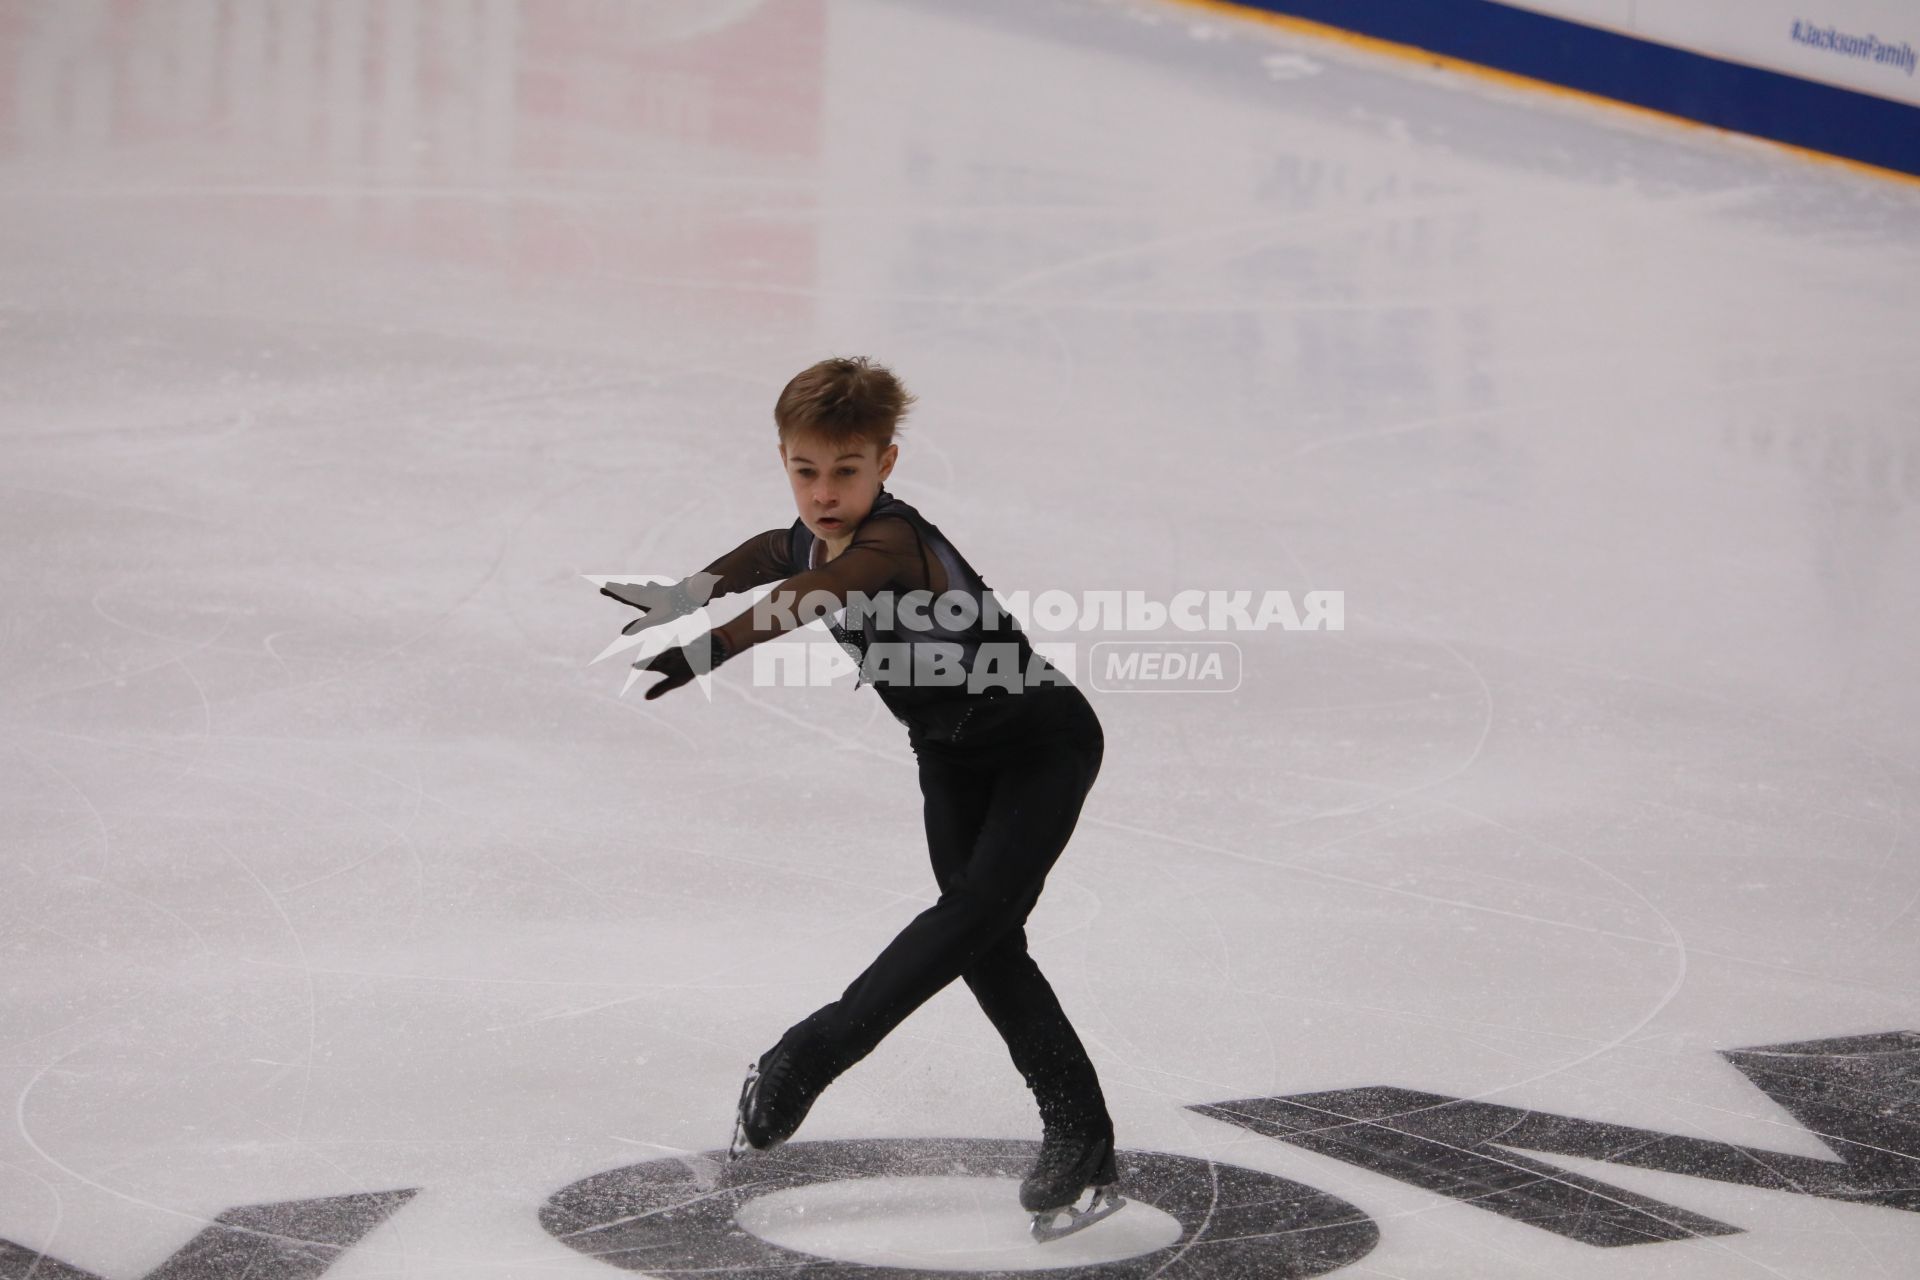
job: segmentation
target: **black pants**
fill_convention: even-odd
[[[925,827],[939,899],[906,926],[842,995],[793,1030],[810,1034],[837,1074],[873,1050],[894,1027],[956,977],[963,979],[1008,1047],[1014,1064],[1036,1096],[1045,1124],[1102,1128],[1110,1125],[1097,1075],[1050,985],[1028,951],[1024,926],[1050,870],[1066,845],[1102,761],[1104,738],[1093,710],[1078,690],[1069,686],[1013,695],[1014,715],[996,708],[991,727],[972,732],[964,746],[934,741],[910,728],[924,801]]]

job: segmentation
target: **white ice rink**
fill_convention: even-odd
[[[1913,1280],[1920,1272],[1920,1213],[1679,1171],[1424,1134],[1414,1166],[1519,1157],[1520,1189],[1723,1226],[1615,1248],[1369,1163],[1190,1108],[1383,1086],[1778,1153],[1793,1185],[1845,1155],[1721,1052],[1861,1036],[1864,1088],[1813,1071],[1809,1088],[1869,1125],[1882,1192],[1920,1183],[1920,1046],[1885,1034],[1920,1026],[1920,187],[1678,124],[1465,77],[1155,0],[5,0],[0,11],[0,1232],[5,1280],[568,1277],[796,1274],[740,1260],[766,1244],[959,1273],[1054,1263],[1069,1276]],[[895,1178],[747,1194],[717,1228],[650,1211],[614,1171],[659,1160],[710,1191],[744,1063],[847,982],[932,895],[910,752],[870,690],[756,687],[746,663],[656,703],[621,694],[622,662],[589,663],[628,616],[581,575],[683,573],[794,513],[774,452],[770,405],[790,374],[830,353],[872,353],[920,395],[894,481],[1003,592],[1344,591],[1345,630],[1245,632],[1236,692],[1092,695],[1109,734],[1104,772],[1029,931],[1104,1078],[1123,1146],[1176,1173],[1136,1180],[1141,1206],[1038,1255],[1009,1191],[957,1156]],[[935,1151],[901,1139],[1033,1139],[1033,1104],[967,992],[938,996],[822,1099],[793,1154]],[[1234,1249],[1199,1241],[1171,1196],[1215,1194],[1226,1168],[1352,1211],[1331,1235],[1255,1192]],[[398,1191],[303,1234],[286,1214],[209,1225],[239,1206]],[[605,1173],[584,1220],[542,1210]],[[666,1233],[615,1249],[607,1224]]]

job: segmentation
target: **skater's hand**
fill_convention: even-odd
[[[699,572],[673,584],[642,584],[609,582],[600,588],[602,594],[639,610],[641,615],[623,627],[622,634],[630,635],[695,612],[707,602],[720,579],[715,573]]]
[[[648,701],[691,682],[696,675],[709,673],[729,656],[724,640],[719,632],[711,632],[686,646],[667,649],[646,662],[634,662],[635,669],[658,674],[666,677],[648,689],[645,696]]]

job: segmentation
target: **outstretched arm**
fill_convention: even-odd
[[[622,629],[627,636],[693,612],[715,597],[735,593],[766,582],[776,581],[793,571],[789,563],[789,530],[777,529],[758,534],[698,572],[673,584],[646,584],[607,582],[600,593],[640,611],[640,615]]]
[[[764,583],[777,581],[793,573],[796,567],[790,563],[790,528],[778,528],[756,535],[708,565],[703,572],[717,576],[719,580],[708,598],[736,593]]]
[[[828,613],[845,606],[853,592],[871,595],[890,588],[924,586],[924,563],[917,533],[905,518],[887,516],[864,523],[847,549],[824,565],[792,575],[750,609],[683,648],[669,649],[642,665],[644,669],[667,677],[646,691],[649,700],[681,686],[735,654],[820,616],[813,606],[823,606]]]
[[[854,592],[873,595],[890,588],[922,586],[922,559],[917,534],[906,518],[885,516],[864,522],[845,551],[823,565],[790,576],[752,608],[714,630],[723,657],[728,657],[845,606]]]

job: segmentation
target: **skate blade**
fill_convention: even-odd
[[[758,1065],[750,1063],[742,1086],[736,1111],[735,1123],[728,1149],[728,1163],[738,1161],[752,1148],[746,1139],[745,1124],[747,1110],[759,1077]]]
[[[1094,1188],[1086,1207],[1070,1206],[1066,1208],[1034,1213],[1030,1232],[1037,1243],[1045,1244],[1075,1234],[1115,1214],[1127,1204],[1127,1200],[1110,1186]]]

